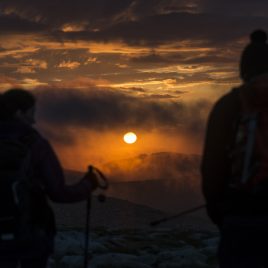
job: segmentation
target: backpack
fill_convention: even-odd
[[[42,194],[41,187],[34,181],[33,172],[31,161],[31,145],[34,139],[32,134],[14,138],[0,138],[0,240],[3,241],[22,240],[20,241],[35,239],[37,232],[34,223],[34,214],[35,196]]]
[[[230,156],[231,164],[231,178],[229,186],[234,190],[248,194],[255,195],[268,194],[268,83],[267,79],[260,78],[255,81],[236,89],[240,105],[240,116],[236,124],[235,137]]]

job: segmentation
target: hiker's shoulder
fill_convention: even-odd
[[[33,127],[18,120],[13,119],[15,120],[1,121],[0,122],[0,136],[6,139],[16,139],[21,141],[25,141],[27,143],[31,144],[35,142],[37,140],[41,138],[41,137],[37,130],[33,128]]]
[[[35,128],[31,126],[25,125],[23,128],[22,132],[25,139],[28,139],[30,145],[31,143],[33,148],[33,149],[39,153],[40,153],[50,147],[50,145],[47,139]]]
[[[49,141],[37,130],[33,128],[31,134],[34,140],[37,147],[44,148],[49,148],[51,147]]]
[[[241,86],[235,87],[230,90],[217,101],[218,105],[221,106],[233,104],[237,103],[239,99],[239,92],[242,90],[243,86],[242,84]]]
[[[239,91],[240,91],[242,86],[240,86],[238,87],[232,88],[232,89],[217,100],[213,107],[212,112],[217,113],[217,112],[228,111],[234,110],[238,108],[239,104]]]
[[[38,131],[34,131],[33,134],[35,135],[35,139],[34,143],[32,147],[32,153],[35,159],[35,161],[40,162],[38,161],[43,161],[46,159],[56,158],[55,157],[55,153],[49,141],[41,135]]]

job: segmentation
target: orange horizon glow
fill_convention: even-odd
[[[53,145],[59,158],[64,168],[72,170],[82,171],[86,171],[89,164],[101,167],[107,163],[118,162],[145,154],[149,154],[161,152],[179,153],[190,154],[200,154],[203,146],[198,141],[194,142],[190,139],[188,139],[182,135],[180,136],[170,133],[168,140],[165,132],[139,130],[139,136],[143,137],[137,142],[130,145],[124,142],[121,135],[122,131],[114,132],[105,132],[99,133],[95,131],[81,131],[75,143],[71,146],[66,146],[55,143]]]

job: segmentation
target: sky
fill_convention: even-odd
[[[239,59],[242,51],[249,41],[248,35],[255,29],[268,29],[268,1],[236,0],[184,0],[78,0],[74,1],[52,0],[41,1],[31,0],[0,0],[0,92],[15,87],[21,87],[31,91],[36,95],[38,101],[37,114],[37,128],[52,144],[64,167],[68,169],[85,170],[89,163],[97,165],[145,153],[162,152],[176,152],[190,154],[201,154],[207,117],[212,106],[219,97],[241,83],[239,76]],[[138,137],[136,144],[128,145],[122,140],[124,133],[134,131]]]

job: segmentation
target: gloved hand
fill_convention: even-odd
[[[85,174],[83,178],[83,180],[88,181],[90,184],[91,190],[94,191],[97,187],[98,189],[99,183],[98,178],[94,171],[90,168],[89,169]]]

